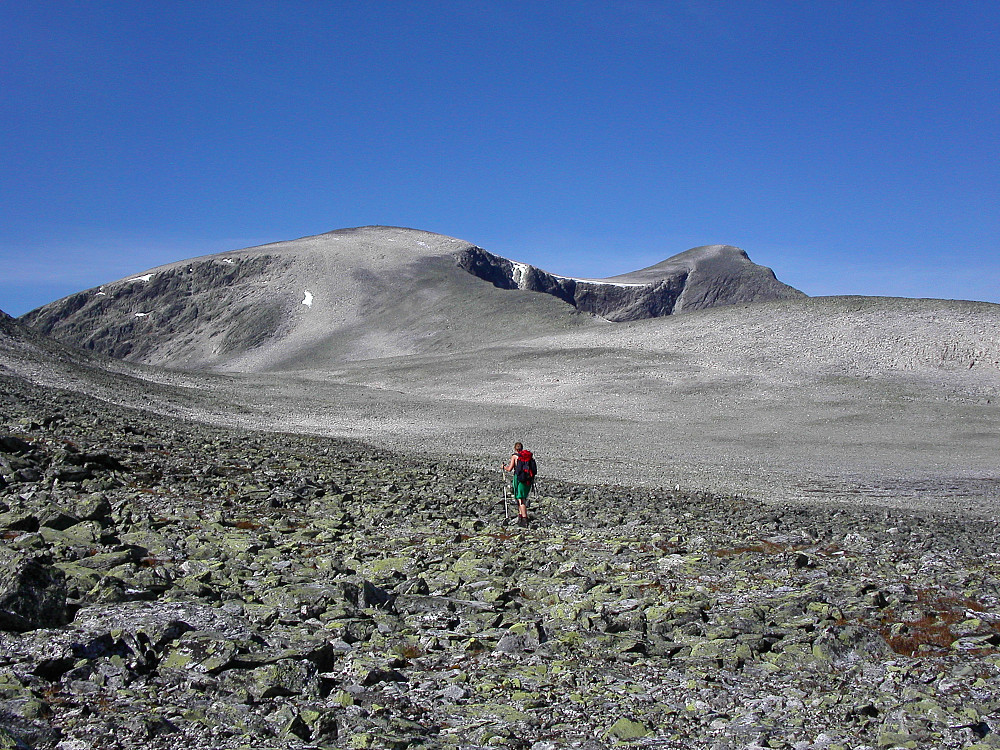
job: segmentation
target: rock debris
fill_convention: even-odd
[[[450,463],[322,438],[223,429],[131,411],[0,376],[0,746],[57,750],[203,748],[515,748],[530,750],[621,747],[802,750],[1000,747],[1000,567],[995,524],[868,507],[767,505],[739,497],[540,480],[527,530],[505,517],[498,477]]]

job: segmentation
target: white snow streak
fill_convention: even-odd
[[[313,296],[311,292],[305,289],[305,295],[302,304],[311,307],[313,302]]]
[[[571,280],[580,283],[621,287],[639,287],[650,286],[650,284],[640,283],[630,283],[616,282],[594,279],[586,279],[574,277],[569,277],[552,274],[555,278]]]
[[[151,273],[145,275],[132,278],[127,280],[130,282],[148,282],[151,278],[153,274]]]
[[[548,274],[558,279],[571,280],[580,283],[620,287],[643,287],[650,286],[650,284],[613,282],[601,280],[571,277],[554,274]],[[528,271],[531,266],[527,264],[511,261],[514,268],[512,275],[512,280],[516,283],[519,288],[523,288],[523,283]]]
[[[517,284],[518,288],[522,288],[523,281],[529,267],[527,264],[511,261],[514,268],[512,275],[512,280]]]
[[[135,315],[136,318],[141,318],[146,317],[150,315],[150,313],[144,312],[136,312]]]

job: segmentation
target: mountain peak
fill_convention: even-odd
[[[613,277],[612,280],[631,281],[635,283],[644,283],[681,272],[692,272],[709,264],[715,270],[726,270],[730,272],[752,266],[762,268],[753,264],[746,252],[735,246],[723,244],[712,244],[693,248],[670,257],[654,265],[635,271]]]

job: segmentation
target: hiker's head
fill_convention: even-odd
[[[514,451],[517,452],[523,450],[523,446],[521,442],[516,442],[513,447]]]

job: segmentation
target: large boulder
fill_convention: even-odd
[[[6,553],[0,557],[0,630],[20,632],[42,628],[61,626],[70,620],[67,608],[67,584],[65,574],[44,558]]]

